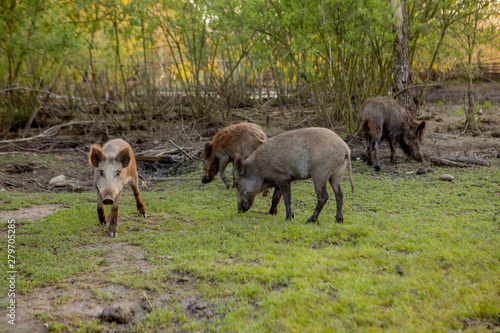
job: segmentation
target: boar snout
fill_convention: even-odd
[[[251,204],[243,203],[239,203],[238,206],[238,213],[244,213],[250,209],[251,208]]]
[[[203,175],[202,176],[202,183],[205,184],[210,183],[213,179],[213,177],[208,176],[210,175],[205,174]]]
[[[115,202],[114,201],[111,197],[107,197],[103,199],[103,204],[106,205],[111,205]]]

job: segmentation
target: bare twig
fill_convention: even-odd
[[[170,143],[181,152],[187,157],[188,157],[188,159],[192,160],[193,158],[185,151],[171,140],[169,138],[168,142]]]

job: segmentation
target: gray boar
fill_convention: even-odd
[[[421,147],[421,143],[426,124],[425,121],[417,122],[411,115],[409,109],[397,101],[387,97],[374,97],[366,100],[358,117],[359,131],[363,131],[365,135],[366,145],[366,159],[368,165],[374,165],[375,171],[380,171],[379,152],[379,145],[381,141],[387,139],[389,143],[391,152],[391,163],[397,163],[395,148],[396,141],[406,154],[418,161],[423,161],[423,153]],[[372,157],[372,151],[374,156]]]
[[[202,179],[202,183],[208,183],[212,181],[219,172],[222,179],[227,189],[231,186],[229,180],[225,174],[225,170],[228,164],[239,158],[245,157],[249,155],[267,139],[266,135],[258,125],[251,123],[244,122],[226,127],[219,131],[214,137],[212,141],[206,142],[203,153],[204,165]]]
[[[116,139],[107,142],[102,148],[97,143],[91,146],[88,158],[90,165],[94,167],[94,181],[97,191],[97,211],[99,220],[103,225],[107,222],[104,205],[111,205],[111,209],[109,219],[109,229],[111,237],[117,237],[117,223],[118,215],[119,197],[123,189],[124,185],[129,184],[134,194],[138,211],[141,217],[147,217],[146,209],[141,197],[138,185],[138,174],[136,164],[135,156],[130,145],[126,142],[120,139]]]
[[[343,193],[341,187],[341,181],[346,165],[348,168],[352,192],[354,189],[350,156],[350,151],[346,143],[334,132],[325,128],[306,128],[287,132],[269,139],[258,148],[246,160],[238,159],[235,163],[235,184],[238,195],[238,212],[243,213],[250,209],[256,196],[261,192],[271,187],[275,187],[272,203],[269,213],[273,215],[277,214],[277,207],[282,195],[284,199],[286,208],[286,220],[290,220],[294,216],[291,207],[291,181],[312,178],[317,197],[317,205],[312,215],[306,222],[315,222],[329,197],[326,184],[329,182],[335,194],[337,206],[336,222],[343,223],[342,209],[343,203]]]

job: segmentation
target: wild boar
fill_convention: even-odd
[[[341,187],[341,182],[345,168],[348,166],[351,188],[354,192],[349,147],[337,134],[327,128],[306,128],[287,132],[269,139],[258,148],[246,160],[238,159],[235,163],[235,184],[238,196],[238,212],[243,213],[250,209],[257,194],[271,187],[275,187],[271,207],[269,213],[273,215],[277,214],[277,207],[282,195],[284,199],[286,208],[286,221],[294,217],[291,207],[291,181],[312,178],[317,197],[317,205],[312,215],[306,222],[315,222],[329,197],[326,183],[329,182],[335,194],[337,206],[336,222],[343,223],[343,217],[342,209],[343,203],[343,193]]]
[[[395,149],[395,143],[398,142],[403,151],[409,156],[418,161],[423,161],[423,153],[421,147],[421,143],[425,129],[426,123],[425,121],[418,122],[412,117],[408,108],[402,104],[395,100],[387,97],[374,97],[366,100],[358,116],[359,131],[363,131],[365,135],[366,145],[366,159],[368,165],[374,165],[375,171],[380,171],[379,152],[379,145],[381,141],[387,139],[389,143],[391,152],[391,163],[397,163],[397,159]],[[372,157],[372,151],[374,156]]]
[[[225,170],[228,164],[239,158],[248,156],[267,139],[266,135],[258,125],[252,123],[244,122],[238,124],[232,125],[222,129],[215,135],[212,141],[207,141],[205,145],[203,153],[204,165],[202,177],[202,183],[208,183],[212,181],[219,172],[222,179],[227,189],[231,186],[229,180],[225,174]]]
[[[92,145],[88,157],[89,163],[94,169],[94,181],[97,192],[97,211],[99,220],[102,224],[106,224],[107,220],[104,208],[104,205],[111,205],[111,209],[109,219],[109,229],[111,237],[117,237],[117,226],[119,198],[124,186],[129,184],[134,194],[138,211],[141,217],[147,217],[146,208],[142,200],[138,185],[138,174],[136,164],[135,156],[131,147],[128,143],[120,139],[116,139],[107,142],[102,148],[97,144]]]

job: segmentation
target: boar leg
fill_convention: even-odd
[[[317,204],[312,216],[305,222],[308,223],[316,222],[320,213],[321,212],[329,197],[326,186],[326,181],[322,182],[315,181],[314,184],[315,189],[317,197]]]
[[[341,188],[341,180],[345,169],[345,165],[344,168],[340,168],[340,170],[335,174],[330,177],[329,181],[335,195],[337,209],[336,214],[336,222],[339,223],[343,223],[343,215],[342,211],[343,203],[343,192]]]
[[[136,202],[137,209],[141,217],[147,217],[146,208],[142,200],[138,185],[138,179],[137,181],[133,181],[130,183]]]
[[[395,137],[393,136],[389,136],[388,140],[389,142],[391,154],[391,162],[394,164],[398,163],[397,162],[397,157],[395,149],[395,142],[396,144]]]
[[[219,173],[226,187],[226,189],[229,189],[230,187],[230,183],[228,178],[225,173],[225,170],[230,161],[230,159],[228,155],[227,154],[223,154],[220,158],[219,156]]]
[[[99,220],[101,224],[102,225],[106,224],[106,215],[102,198],[98,190],[97,195],[97,211]]]
[[[277,213],[277,207],[281,199],[282,195],[281,189],[277,186],[275,188],[272,200],[272,204],[270,209],[269,214],[274,215],[278,214]]]
[[[291,206],[291,184],[289,180],[281,181],[278,185],[282,193],[285,204],[286,210],[286,216],[285,221],[290,220],[295,217],[294,216]],[[274,196],[273,194],[273,198],[274,200]]]
[[[373,165],[372,156],[372,147],[373,143],[372,138],[368,133],[365,138],[366,143],[366,147],[367,151],[366,150],[367,165]]]
[[[375,171],[380,171],[379,152],[379,144],[380,140],[379,138],[375,138],[373,141],[373,147],[374,163],[374,167]]]
[[[119,196],[117,196],[117,197],[113,204],[112,203],[109,219],[109,226],[110,236],[113,237],[117,237],[117,224],[118,214],[119,200]]]

